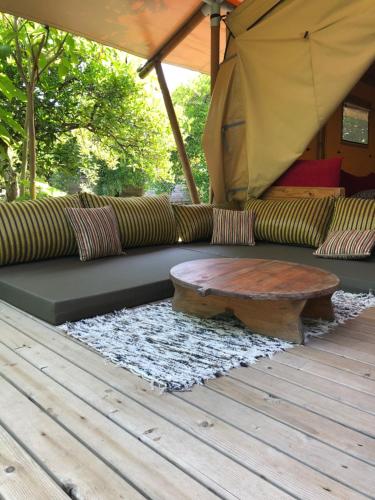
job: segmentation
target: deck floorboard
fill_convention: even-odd
[[[0,301],[0,425],[1,452],[0,498],[12,499],[35,498],[117,498],[228,498],[232,499],[331,498],[343,499],[374,498],[375,492],[375,309],[365,311],[362,315],[321,339],[313,339],[306,345],[258,362],[250,367],[232,370],[229,376],[216,379],[185,393],[161,394],[140,378],[103,360],[98,354],[52,327]],[[2,471],[13,465],[17,472],[12,475]]]

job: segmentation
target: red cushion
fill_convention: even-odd
[[[350,196],[361,191],[369,190],[371,189],[375,189],[375,173],[370,174],[366,176],[358,177],[360,176],[355,176],[344,171],[341,171],[341,184],[345,189],[346,196]]]
[[[278,186],[290,186],[313,187],[340,187],[340,174],[342,158],[330,158],[332,159],[310,160],[297,160],[274,184]]]

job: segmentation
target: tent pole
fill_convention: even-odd
[[[188,188],[190,193],[191,199],[194,204],[199,204],[200,200],[199,196],[192,172],[190,164],[183,141],[177,118],[167,84],[165,78],[161,63],[160,61],[155,61],[154,65],[163,97],[172,130],[174,137],[180,160],[182,165]]]
[[[220,20],[221,22],[220,13],[221,11],[220,4],[215,1],[210,4],[210,29],[211,33],[210,60],[211,93],[212,96],[219,69],[220,57]],[[210,181],[209,190],[209,203],[213,203],[213,192],[212,187]]]
[[[219,3],[213,2],[210,7],[211,9],[210,19],[211,35],[210,65],[211,71],[211,94],[212,94],[216,80],[219,69],[220,57],[220,20],[221,22],[220,13],[221,9]]]
[[[202,9],[202,5],[200,5],[198,9],[184,23],[146,62],[138,71],[140,77],[144,79],[153,68],[157,62],[162,60],[175,48],[200,24],[205,17],[205,15]]]

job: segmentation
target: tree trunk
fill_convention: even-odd
[[[24,196],[25,192],[28,162],[28,136],[29,138],[28,129],[28,105],[26,109],[24,129],[25,134],[22,146],[21,160],[20,181],[20,196]]]
[[[33,84],[29,84],[27,90],[27,106],[28,110],[27,114],[28,124],[28,149],[29,171],[29,184],[30,198],[35,201],[36,197],[36,150],[35,117],[35,113],[34,90],[35,88]]]
[[[4,178],[5,176],[6,188],[6,200],[7,202],[11,202],[15,201],[18,195],[18,187],[17,174],[9,165],[9,169],[6,172]]]

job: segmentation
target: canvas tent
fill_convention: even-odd
[[[225,60],[221,66],[215,88],[204,136],[204,144],[215,200],[219,202],[245,199],[249,196],[258,196],[278,178],[304,151],[309,142],[374,60],[375,56],[375,0],[248,0],[228,16],[227,25],[232,35],[227,48]]]
[[[215,87],[204,137],[204,145],[215,201],[244,200],[248,196],[258,196],[280,176],[304,150],[306,146],[352,87],[375,59],[375,0],[244,0],[123,0],[65,0],[61,2],[48,2],[44,0],[0,0],[0,11],[20,16],[59,28],[148,59],[147,70],[156,67],[190,190],[194,194],[194,183],[183,146],[160,64],[160,60],[208,73],[210,66],[210,46],[214,46],[213,27],[210,32],[206,6],[222,5],[236,7],[227,17],[226,24],[231,34]],[[211,49],[211,74],[216,60]],[[224,35],[226,28],[222,22],[221,31]]]

